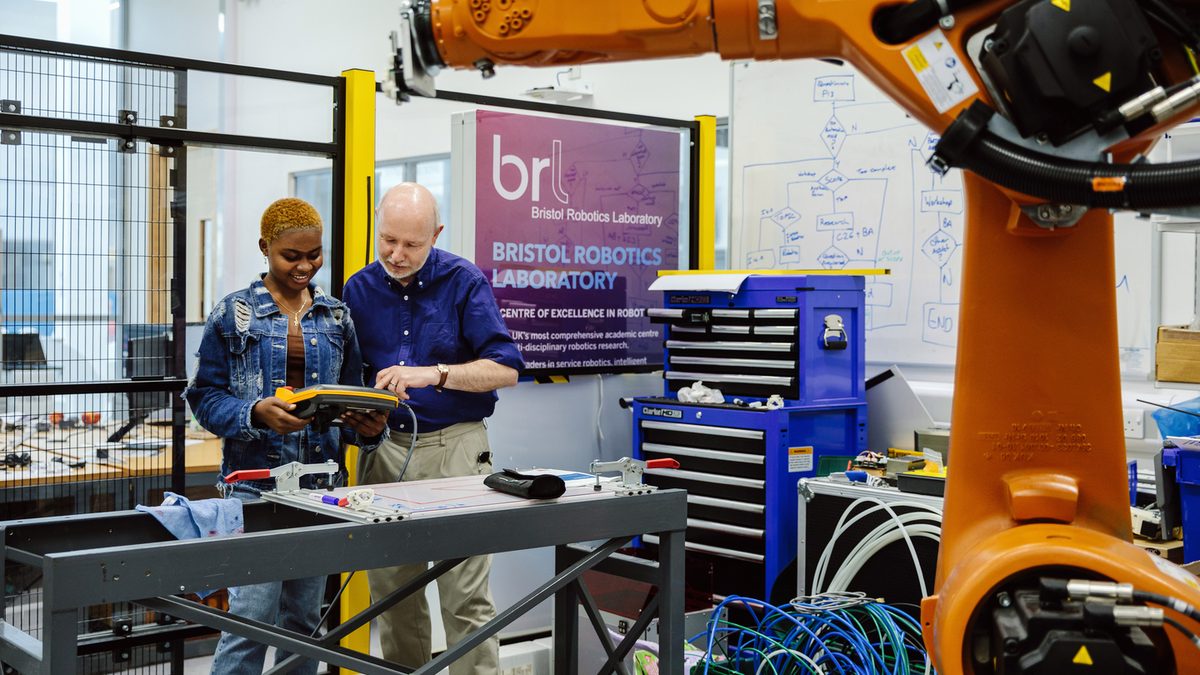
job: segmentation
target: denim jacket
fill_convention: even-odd
[[[318,464],[329,459],[342,463],[342,442],[356,443],[356,434],[348,428],[332,427],[322,434],[309,427],[285,436],[252,423],[251,406],[285,385],[288,323],[292,318],[282,312],[261,280],[224,298],[209,314],[198,353],[196,373],[183,394],[202,427],[224,439],[221,476],[238,470],[272,468],[295,461]],[[305,386],[334,383],[362,386],[362,360],[351,316],[345,305],[310,283],[312,305],[300,320],[305,349]],[[239,482],[253,491],[273,488],[273,480]],[[304,487],[325,486],[325,476],[305,477]],[[381,439],[364,439],[364,451],[373,448]]]

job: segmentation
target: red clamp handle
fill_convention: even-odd
[[[229,484],[244,480],[263,479],[270,478],[271,474],[270,469],[256,469],[254,470],[241,470],[232,472],[224,477],[224,482]]]
[[[678,461],[672,458],[660,458],[662,459],[647,460],[645,464],[646,468],[651,469],[663,468],[668,469],[677,469],[681,467]]]

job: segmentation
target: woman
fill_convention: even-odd
[[[196,374],[184,395],[201,426],[223,438],[222,476],[243,469],[271,468],[293,462],[320,463],[330,459],[342,462],[342,442],[357,442],[367,450],[377,445],[386,426],[386,415],[343,415],[344,428],[320,433],[289,412],[294,407],[273,395],[277,387],[340,383],[362,386],[362,360],[348,308],[312,283],[323,262],[321,216],[304,200],[289,198],[276,201],[262,214],[259,245],[269,270],[251,285],[224,298],[209,315],[199,350]],[[318,577],[229,588],[230,613],[308,635],[317,628],[325,578]],[[266,645],[223,632],[213,658],[213,673],[262,673]],[[237,483],[225,493],[244,500],[256,499],[260,491],[273,488],[273,479]],[[303,487],[325,487],[327,476],[306,476]],[[298,672],[316,673],[317,662],[308,659]],[[289,655],[277,654],[277,662]]]

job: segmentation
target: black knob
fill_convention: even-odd
[[[1100,49],[1100,34],[1095,28],[1085,25],[1079,26],[1070,31],[1067,40],[1068,46],[1073,54],[1084,57],[1093,55]]]

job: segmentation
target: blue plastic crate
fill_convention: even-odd
[[[1184,547],[1184,563],[1200,560],[1200,451],[1179,448],[1175,450],[1176,480],[1179,488]]]

